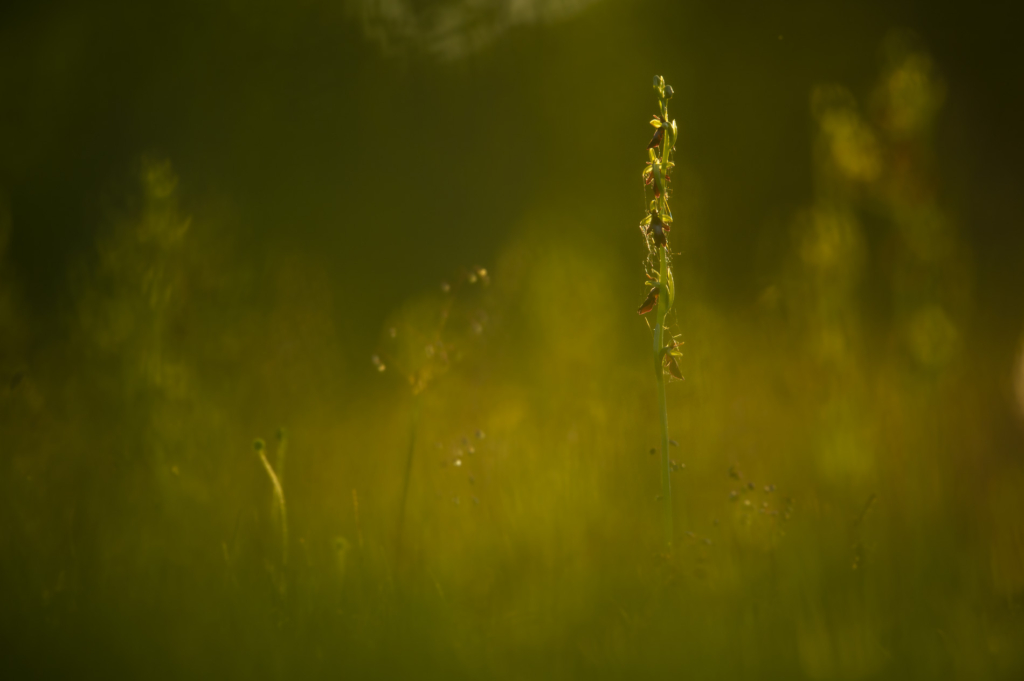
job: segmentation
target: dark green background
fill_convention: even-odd
[[[862,94],[877,76],[880,42],[892,28],[915,29],[937,61],[951,91],[936,141],[944,195],[965,222],[964,231],[978,259],[979,299],[991,324],[1022,314],[1018,296],[1010,294],[1022,246],[1020,220],[1021,94],[1015,82],[1020,54],[1007,4],[965,11],[954,3],[781,3],[776,5],[608,1],[554,25],[517,25],[477,51],[445,61],[400,38],[388,53],[362,34],[359,20],[340,3],[248,4],[185,2],[154,6],[120,3],[25,5],[4,10],[2,180],[11,197],[15,228],[11,252],[33,305],[46,315],[67,293],[62,274],[70,258],[88,252],[105,203],[121,201],[132,164],[142,152],[170,158],[186,182],[189,203],[230,202],[255,249],[266,243],[316,252],[328,261],[346,302],[339,314],[370,317],[402,300],[404,288],[426,286],[466,260],[491,261],[525,215],[540,205],[588,215],[587,236],[625,250],[636,242],[627,227],[636,214],[635,147],[647,132],[635,123],[649,108],[648,74],[662,72],[679,91],[675,109],[682,124],[680,153],[702,181],[707,209],[705,264],[714,298],[731,305],[749,298],[764,282],[753,257],[758,234],[772,217],[786,215],[807,198],[810,182],[808,90],[818,82],[839,82]],[[373,307],[362,294],[384,251],[408,276],[379,288]]]

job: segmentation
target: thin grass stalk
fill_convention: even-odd
[[[400,503],[400,507],[396,540],[396,556],[399,561],[402,557],[404,523],[416,442],[420,401],[420,397],[417,393],[413,398],[412,412],[411,416],[409,442]]]
[[[281,536],[282,564],[288,566],[288,529],[285,498],[280,481],[264,452],[265,446],[262,440],[257,440],[254,446],[272,485],[274,502],[280,521]]]

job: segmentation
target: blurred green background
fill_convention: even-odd
[[[1017,679],[1024,675],[1024,226],[1021,48],[1010,9],[929,2],[729,3],[621,0],[256,0],[4,4],[0,16],[0,638],[11,679],[104,675],[114,678],[546,678]],[[671,554],[660,543],[655,395],[647,327],[634,311],[643,298],[642,182],[655,73],[672,83],[678,128],[671,242],[678,292],[672,330],[684,341],[683,380],[668,387],[677,542]],[[264,438],[266,465],[252,446]]]

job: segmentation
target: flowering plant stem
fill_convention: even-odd
[[[673,537],[673,517],[667,405],[665,382],[665,371],[663,365],[665,319],[669,310],[668,295],[659,296],[653,345],[655,374],[656,374],[661,433],[661,495],[664,539],[667,547],[671,548]],[[660,281],[667,281],[667,264],[666,249],[659,248],[659,267]]]
[[[659,110],[651,122],[656,131],[647,148],[648,162],[642,174],[645,186],[652,186],[655,195],[648,208],[648,213],[640,223],[651,257],[657,252],[657,264],[649,257],[647,263],[649,293],[638,310],[638,314],[647,314],[656,308],[653,341],[654,366],[657,384],[662,449],[661,464],[661,494],[664,540],[667,548],[671,549],[673,541],[673,514],[671,488],[671,474],[676,465],[670,460],[665,375],[666,369],[673,377],[682,378],[677,360],[681,355],[678,344],[670,334],[666,335],[666,323],[675,295],[673,274],[669,264],[668,233],[671,228],[672,216],[668,201],[670,174],[673,167],[672,155],[677,137],[677,125],[668,117],[668,102],[674,93],[661,76],[654,78],[654,87],[658,95]]]

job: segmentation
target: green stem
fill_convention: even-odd
[[[673,519],[671,489],[668,424],[663,357],[665,320],[669,304],[667,290],[659,296],[656,316],[657,322],[655,327],[653,352],[658,391],[658,397],[662,442],[661,473],[661,498],[664,536],[667,547],[671,548],[673,541]],[[659,249],[659,260],[660,282],[668,282],[666,248]]]
[[[413,399],[409,442],[400,507],[397,535],[397,545],[396,556],[399,561],[402,557],[402,539],[405,514],[413,460],[415,448],[420,398],[416,394]]]

